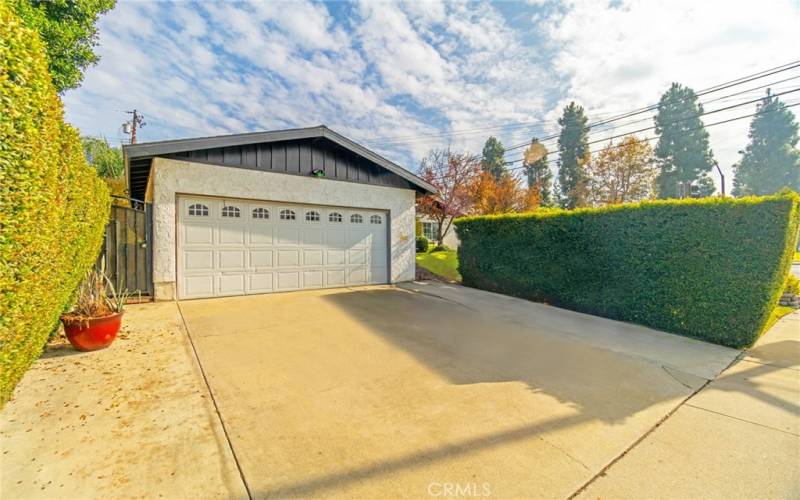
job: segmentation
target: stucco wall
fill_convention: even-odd
[[[376,209],[389,211],[391,260],[390,278],[392,282],[410,281],[414,278],[415,264],[414,240],[415,194],[413,190],[359,184],[327,179],[308,178],[282,174],[216,166],[162,158],[154,158],[151,175],[152,184],[148,190],[148,198],[153,204],[153,275],[156,299],[169,300],[175,298],[176,268],[176,200],[178,194],[211,196]]]

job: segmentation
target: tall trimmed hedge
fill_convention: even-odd
[[[601,316],[632,322],[740,349],[755,342],[776,304],[789,271],[798,233],[798,194],[732,199],[668,200],[573,211],[550,210],[538,213],[460,218],[454,222],[461,242],[458,267],[465,285],[538,301]]]
[[[64,123],[62,105],[52,85],[41,41],[37,33],[25,28],[6,1],[0,0],[0,405],[6,401],[23,373],[39,355],[49,335],[57,325],[59,316],[68,305],[81,278],[97,257],[110,204],[109,191],[85,160],[77,132]]]

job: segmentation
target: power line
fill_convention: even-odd
[[[765,114],[777,111],[777,110],[774,111],[758,112],[719,121],[686,130],[684,133],[673,135],[670,137],[681,137],[686,136],[690,132],[701,130],[708,127],[724,124],[756,116],[761,114]],[[615,145],[610,145],[593,151],[589,151],[590,155],[598,153],[608,149],[614,149],[623,147],[623,144],[619,144]],[[660,135],[636,139],[640,141],[650,141],[658,139],[662,136]],[[800,105],[800,102],[794,104],[783,106],[785,107],[780,109],[786,109]],[[524,160],[524,158],[519,158],[506,162],[508,164]],[[546,162],[549,164],[559,161],[559,159],[553,159]],[[525,168],[524,166],[514,167],[513,170]],[[594,141],[594,143],[601,142],[610,139],[601,139],[603,140]]]
[[[701,113],[668,123],[667,125],[673,125],[704,116],[728,110],[762,101],[765,99],[763,98],[759,98],[741,103],[732,105],[706,112]],[[621,137],[651,130],[656,128],[655,124],[654,126],[639,129],[608,137],[587,142],[588,145],[615,139]],[[778,96],[800,91],[800,87],[791,90],[776,94],[772,94],[772,97],[778,97]]]
[[[397,136],[389,138],[361,139],[361,141],[372,146],[389,146],[401,144],[409,144],[411,139],[422,139],[426,140],[465,135],[469,135],[498,130],[532,127],[535,126],[540,127],[546,125],[553,125],[557,124],[558,120],[540,120],[535,122],[491,126],[468,129],[459,129],[455,131],[421,135],[415,135]],[[596,114],[600,115],[612,115],[620,113],[620,111],[609,111]]]
[[[722,90],[778,73],[800,67],[799,61],[794,62],[764,71],[765,74],[758,74],[750,75],[706,89],[699,91],[694,95],[697,97]],[[619,116],[603,120],[587,125],[588,129],[602,125],[658,109],[659,104],[654,104],[646,107],[637,109]],[[529,142],[505,148],[505,151],[509,151],[530,145]],[[541,140],[549,140],[558,137],[559,134],[554,134]]]
[[[696,118],[729,110],[755,103],[763,101],[763,97],[709,111],[706,111],[671,122],[665,125],[672,125]],[[638,129],[615,135],[602,138],[587,142],[587,145],[603,142],[630,135],[655,129],[655,125]],[[610,129],[606,129],[594,133],[606,132],[629,125],[640,122],[649,120],[653,117],[631,121]],[[800,86],[793,89],[776,94],[772,94],[772,98],[782,95],[800,91]],[[518,161],[523,158],[512,160],[513,161]],[[528,146],[530,143],[526,143]]]
[[[448,137],[486,131],[513,128],[523,128],[533,126],[542,126],[548,124],[555,124],[558,120],[551,120],[534,123],[501,125],[490,127],[481,127],[470,129],[463,129],[447,133],[385,137],[362,140],[374,146],[389,146],[410,143],[400,139],[422,139],[429,140],[440,137]],[[719,91],[778,73],[800,67],[800,59],[782,65],[767,69],[703,89],[695,95],[700,96]],[[656,109],[659,105],[656,104],[624,112],[588,125],[588,127],[595,127]],[[731,94],[707,101],[712,102],[725,98],[741,94],[794,79],[800,78],[800,74],[792,77]],[[530,144],[526,143],[509,147],[506,151],[520,148]],[[549,140],[558,136],[554,135],[540,139],[541,141]],[[599,115],[608,114],[610,113],[598,113]]]
[[[675,135],[671,137],[680,137],[688,135],[688,133],[705,128],[724,124],[760,115],[780,111],[778,110],[753,113],[723,120],[690,129],[681,134]],[[593,151],[589,151],[590,156],[601,152],[607,150],[619,148],[624,146],[624,144],[619,144],[615,145],[610,145]],[[660,134],[652,137],[636,138],[640,141],[652,141],[660,138]],[[799,102],[785,106],[780,110],[800,106]],[[506,165],[518,162],[524,160],[524,158],[518,158],[506,162]],[[508,171],[514,171],[524,169],[525,165],[509,168]],[[437,177],[432,179],[426,179],[428,182],[445,179],[447,177]],[[560,159],[552,159],[545,162],[549,165],[558,162]]]

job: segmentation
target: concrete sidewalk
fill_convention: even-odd
[[[26,374],[0,415],[0,499],[61,498],[247,498],[246,493],[209,394],[196,362],[175,302],[128,306],[118,338],[108,349],[84,353],[73,350],[66,342],[50,347]]]
[[[686,402],[650,434],[601,474],[580,494],[579,498],[795,498],[800,497],[800,310],[782,319],[733,365]]]

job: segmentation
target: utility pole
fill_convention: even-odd
[[[725,186],[725,178],[717,161],[715,159],[714,164],[719,174],[721,179],[721,193],[722,197],[726,197]]]
[[[137,140],[137,129],[146,125],[146,124],[143,120],[144,117],[135,109],[131,111],[127,111],[125,112],[132,115],[132,120],[123,124],[123,133],[129,133],[128,130],[130,130],[131,138],[130,144],[136,144]]]

